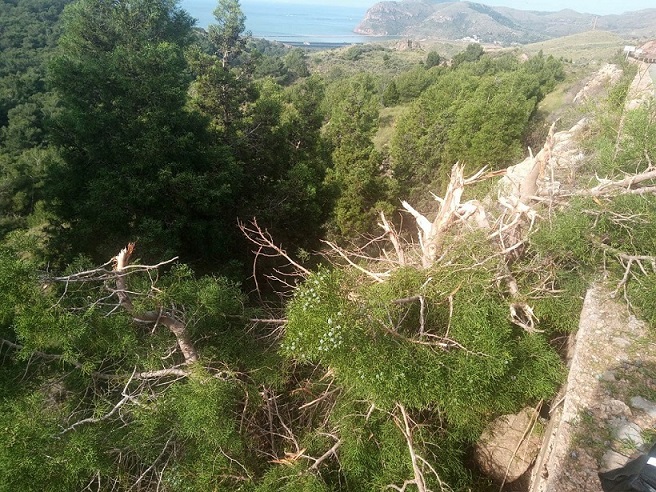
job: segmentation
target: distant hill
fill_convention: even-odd
[[[462,1],[454,2],[439,0],[403,0],[380,2],[371,7],[354,31],[359,34],[374,35],[392,35],[449,39],[473,38],[487,43],[520,44],[532,43],[583,32],[594,28],[613,32],[625,38],[653,36],[656,31],[656,8],[616,15],[599,16],[580,13],[570,9],[553,12],[525,11],[503,7],[492,7],[478,3]]]

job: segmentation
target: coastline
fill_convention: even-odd
[[[241,4],[242,10],[246,17],[245,29],[252,37],[270,40],[301,47],[335,47],[368,43],[377,38],[354,32],[358,24],[364,16],[367,9],[359,7],[345,7],[323,4],[301,5],[273,0],[266,2],[259,0],[242,0]],[[213,11],[216,6],[216,0],[182,0],[181,5],[196,21],[198,27],[205,29],[214,22]]]

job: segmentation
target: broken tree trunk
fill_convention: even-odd
[[[533,159],[533,167],[519,185],[518,189],[514,191],[515,198],[525,205],[532,201],[534,197],[538,194],[538,180],[544,177],[545,170],[551,158],[554,144],[554,137],[555,121],[551,126],[543,148]]]
[[[152,311],[136,312],[135,308],[127,288],[126,281],[126,269],[128,266],[130,258],[134,250],[134,243],[130,243],[126,248],[122,249],[114,259],[114,271],[117,273],[116,278],[116,293],[119,299],[121,305],[132,317],[136,322],[152,324],[161,324],[167,327],[176,338],[179,347],[184,357],[186,363],[190,364],[198,361],[198,354],[186,330],[186,325],[170,313],[165,312],[162,308]]]
[[[406,201],[402,202],[403,207],[415,218],[420,229],[420,242],[422,250],[422,264],[424,268],[428,268],[435,262],[441,249],[444,237],[444,233],[458,217],[458,211],[465,184],[464,173],[464,166],[457,162],[452,168],[451,177],[444,198],[435,197],[440,204],[440,209],[435,219],[431,222],[416,210]]]

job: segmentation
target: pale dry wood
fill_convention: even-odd
[[[389,223],[385,215],[381,210],[380,215],[381,222],[377,225],[382,228],[392,244],[395,250],[399,264],[403,266],[406,264],[405,255],[403,248],[400,243],[399,238],[397,233],[394,229]]]
[[[502,275],[501,279],[505,282],[511,301],[509,306],[510,314],[510,319],[512,323],[522,328],[529,333],[540,333],[544,331],[536,329],[536,323],[539,321],[530,305],[522,300],[518,284],[508,265],[504,263],[502,266]]]
[[[419,240],[422,251],[422,264],[424,268],[428,268],[434,264],[441,251],[445,233],[457,222],[472,223],[478,228],[489,229],[489,224],[486,211],[480,202],[473,200],[461,203],[465,185],[471,184],[496,175],[499,173],[486,173],[485,167],[469,178],[464,178],[464,165],[457,163],[452,167],[450,179],[444,198],[433,195],[439,206],[435,219],[431,222],[406,201],[402,201],[403,208],[414,217],[420,230]]]
[[[628,176],[623,179],[615,181],[608,180],[597,178],[600,183],[599,185],[591,189],[579,192],[580,195],[598,196],[607,194],[620,193],[625,193],[637,190],[636,186],[646,181],[650,181],[656,179],[656,170],[650,168],[649,170],[635,175]]]
[[[554,142],[554,137],[555,121],[551,126],[549,132],[542,150],[537,157],[533,157],[534,164],[531,170],[527,175],[519,186],[515,196],[523,203],[526,204],[532,201],[532,197],[537,195],[539,181],[544,175],[546,167],[551,158]]]
[[[397,402],[396,406],[402,414],[400,420],[397,416],[392,415],[397,426],[401,431],[408,447],[408,452],[410,455],[410,460],[414,477],[412,480],[406,480],[400,488],[398,485],[389,485],[385,488],[396,490],[402,492],[406,490],[409,485],[414,485],[418,492],[430,492],[426,484],[426,479],[420,463],[427,467],[436,477],[441,489],[445,491],[445,485],[433,467],[415,451],[414,442],[412,436],[412,429],[410,425],[410,420],[407,410],[403,404]]]
[[[619,293],[620,289],[624,289],[624,296],[628,304],[630,305],[626,291],[626,286],[631,276],[634,265],[639,268],[643,275],[647,275],[648,273],[643,263],[647,263],[651,268],[652,273],[656,273],[656,256],[646,255],[632,255],[597,241],[597,246],[606,252],[615,255],[624,268],[624,275],[611,295],[615,296]]]

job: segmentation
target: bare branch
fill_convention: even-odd
[[[636,185],[648,181],[656,179],[656,170],[650,168],[650,169],[640,174],[628,176],[621,180],[615,181],[603,180],[598,178],[601,184],[591,189],[582,191],[576,194],[588,196],[597,196],[616,193],[636,191]]]
[[[305,456],[307,458],[313,459],[314,461],[313,465],[308,470],[317,470],[321,463],[331,456],[336,455],[337,449],[341,446],[342,442],[341,440],[337,439],[336,443],[327,451],[322,455],[318,458],[313,458]],[[332,437],[336,438],[335,436]]]
[[[603,251],[616,255],[625,270],[623,276],[612,295],[617,295],[620,289],[625,288],[628,282],[634,265],[638,266],[642,273],[646,275],[646,271],[643,262],[648,263],[653,273],[656,273],[656,256],[646,255],[633,255],[625,253],[615,248],[598,241],[596,243]]]
[[[139,485],[146,475],[154,468],[156,464],[162,457],[168,448],[170,443],[173,438],[172,432],[159,454],[146,470],[138,477],[134,484],[132,484],[128,491],[129,492]]]
[[[425,217],[415,209],[406,201],[402,201],[402,205],[415,219],[418,225],[422,231],[424,236],[428,236],[431,232],[432,227],[432,223]]]
[[[291,258],[283,248],[275,243],[270,233],[266,229],[262,230],[255,218],[251,222],[251,226],[247,226],[244,222],[239,221],[238,226],[247,239],[258,247],[258,251],[254,251],[257,260],[257,256],[278,257],[284,258],[287,261],[289,266],[291,266],[296,270],[290,275],[310,275],[310,271]]]
[[[384,283],[384,278],[389,276],[389,272],[381,273],[375,273],[368,270],[353,262],[342,249],[337,246],[329,241],[322,241],[327,245],[335,252],[340,256],[347,261],[349,265],[350,265],[374,280],[379,283]]]
[[[396,252],[399,264],[404,265],[406,264],[404,251],[400,243],[397,232],[394,230],[387,220],[384,213],[381,210],[380,215],[381,221],[378,225],[382,228],[392,244]]]
[[[134,398],[134,396],[126,393],[129,385],[132,381],[134,375],[136,371],[136,366],[135,369],[130,377],[126,383],[122,392],[123,398],[106,414],[101,417],[91,417],[83,419],[73,424],[67,428],[61,431],[60,434],[64,434],[72,430],[81,425],[88,423],[95,423],[107,420],[113,416],[123,405]]]
[[[531,306],[521,300],[519,287],[515,278],[506,264],[503,264],[503,276],[502,278],[505,282],[512,301],[509,307],[510,311],[510,320],[516,325],[522,328],[529,333],[539,333],[543,331],[535,328],[536,321],[539,321],[535,315]]]
[[[416,453],[414,447],[411,430],[407,413],[404,405],[398,403],[397,406],[401,412],[403,423],[403,427],[399,426],[406,440],[411,460],[414,476],[414,480],[411,482],[416,485],[418,492],[425,492],[427,491],[425,479],[422,471],[419,466],[418,461],[419,461]]]

